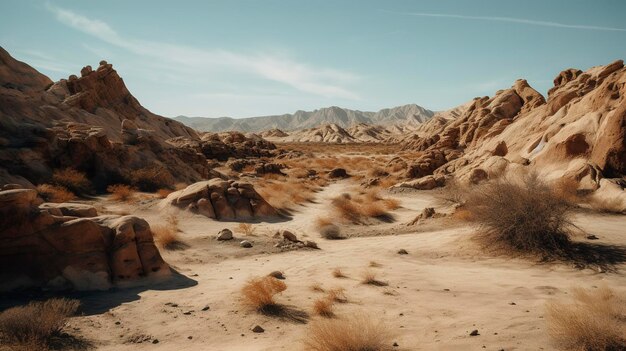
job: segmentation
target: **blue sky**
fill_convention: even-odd
[[[375,110],[414,102],[432,110],[452,108],[477,96],[492,95],[497,89],[510,87],[516,78],[523,78],[544,94],[557,73],[569,66],[584,69],[626,57],[626,0],[485,1],[442,0],[420,1],[274,1],[43,1],[5,0],[0,2],[0,44],[15,57],[32,65],[54,80],[77,74],[84,65],[96,66],[102,58],[113,64],[131,91],[146,108],[166,116],[227,116],[240,117],[286,113],[335,105],[359,110]]]

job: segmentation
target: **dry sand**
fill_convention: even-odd
[[[397,222],[367,228],[373,236],[334,241],[323,240],[313,231],[314,219],[329,210],[329,200],[352,186],[347,180],[330,185],[317,195],[315,202],[303,206],[284,222],[255,224],[255,236],[244,237],[256,245],[251,249],[239,248],[238,240],[219,242],[213,238],[221,228],[233,228],[238,239],[245,236],[236,232],[237,223],[225,223],[179,212],[181,236],[188,247],[182,250],[164,251],[164,257],[180,275],[168,283],[82,296],[85,315],[72,320],[70,329],[93,342],[99,350],[298,350],[307,330],[306,319],[319,318],[311,315],[312,302],[322,294],[309,289],[314,282],[325,288],[343,287],[350,302],[337,305],[336,314],[342,316],[363,311],[385,321],[395,333],[399,350],[551,350],[544,318],[546,300],[565,298],[572,287],[590,288],[606,285],[626,294],[626,279],[621,272],[625,266],[618,267],[618,273],[599,273],[592,269],[580,270],[565,264],[538,264],[527,260],[489,256],[479,251],[469,239],[474,229],[460,222],[441,226],[424,224],[411,227],[404,225],[426,206],[432,206],[436,199],[428,191],[392,195],[401,201],[403,207],[393,212]],[[248,278],[269,274],[276,269],[284,272],[288,289],[276,299],[289,306],[293,313],[282,318],[260,315],[241,306],[239,291]],[[599,237],[602,243],[625,243],[624,216],[577,214],[576,221],[582,229]],[[278,229],[289,229],[300,237],[317,241],[321,249],[278,252],[270,236]],[[155,201],[145,201],[133,211],[153,223],[163,221],[165,216],[156,210]],[[388,283],[387,288],[360,284],[360,275],[368,269],[376,272],[379,279]],[[339,266],[349,278],[333,278],[331,271]],[[109,210],[133,207],[100,201]],[[350,233],[366,232],[364,226],[352,226]],[[252,333],[255,324],[264,327],[265,333]],[[377,261],[381,267],[369,268],[369,261]],[[407,249],[408,255],[396,254],[399,249]],[[479,331],[478,337],[469,335],[475,328]]]

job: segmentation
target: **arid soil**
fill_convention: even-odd
[[[324,289],[343,288],[348,302],[336,304],[335,314],[340,317],[363,312],[374,318],[383,320],[394,332],[398,350],[552,350],[544,317],[546,301],[566,299],[572,287],[594,288],[606,285],[619,293],[626,293],[626,279],[623,275],[624,263],[581,268],[569,263],[540,263],[524,258],[504,257],[483,252],[471,238],[476,230],[472,224],[449,216],[422,220],[413,225],[408,225],[425,207],[433,207],[440,213],[450,212],[450,208],[441,205],[438,191],[382,192],[383,196],[397,199],[402,207],[390,212],[394,219],[363,225],[340,223],[345,240],[325,240],[316,232],[316,218],[333,214],[332,199],[359,186],[358,180],[344,179],[331,182],[314,195],[314,199],[290,210],[291,216],[270,222],[252,223],[253,233],[249,235],[240,232],[237,222],[222,222],[177,209],[163,210],[154,194],[140,193],[132,203],[113,201],[109,195],[83,201],[93,205],[102,213],[133,214],[145,219],[153,226],[177,219],[180,243],[175,249],[160,249],[163,257],[177,273],[170,281],[105,292],[76,294],[82,304],[82,316],[72,318],[66,330],[83,338],[99,350],[299,350],[310,321],[321,317],[312,314],[313,301],[324,294],[311,289],[317,283]],[[278,302],[288,307],[278,316],[266,316],[250,310],[241,304],[240,290],[249,278],[266,275],[274,271],[283,271],[288,289],[277,297]],[[592,234],[599,238],[592,243],[622,245],[626,240],[623,216],[580,211],[574,219],[580,231],[574,240],[592,242],[585,237]],[[283,251],[273,245],[281,240],[272,237],[279,230],[289,230],[300,239],[316,241],[320,250],[305,248]],[[372,271],[385,287],[361,284],[362,275]],[[235,240],[217,241],[214,237],[224,228],[232,229]],[[339,267],[347,278],[334,278],[331,272]],[[240,240],[249,240],[253,248],[240,248]],[[265,330],[257,334],[251,330],[258,325]],[[408,254],[397,254],[403,248]],[[470,336],[477,329],[478,335]]]

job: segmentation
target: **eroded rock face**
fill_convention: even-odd
[[[0,290],[4,291],[29,287],[42,287],[56,289],[100,290],[109,288],[113,286],[129,284],[142,277],[153,276],[166,276],[170,274],[170,268],[162,259],[154,243],[150,227],[145,220],[132,216],[98,216],[94,207],[78,204],[42,204],[35,190],[28,189],[0,190]]]
[[[254,190],[253,184],[233,181],[227,181],[217,178],[209,180],[195,183],[182,190],[170,194],[163,202],[164,207],[171,206],[175,206],[182,209],[186,209],[210,218],[221,220],[247,220],[257,218],[265,218],[278,216],[278,212]]]

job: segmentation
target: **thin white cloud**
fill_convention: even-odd
[[[319,68],[297,62],[287,58],[264,54],[255,54],[249,55],[223,50],[206,50],[180,45],[151,41],[132,39],[121,35],[105,22],[97,19],[91,19],[70,10],[59,8],[48,4],[48,9],[53,12],[59,21],[73,28],[93,36],[112,45],[125,49],[135,54],[149,57],[160,60],[165,63],[182,65],[192,69],[197,74],[211,67],[229,68],[237,72],[245,72],[258,77],[288,85],[300,91],[327,97],[358,100],[361,98],[356,94],[343,86],[358,79],[356,75],[346,72],[331,69]]]
[[[491,16],[472,16],[452,14],[438,13],[408,12],[393,12],[395,13],[413,16],[424,17],[445,18],[482,21],[505,22],[529,25],[551,27],[575,29],[588,30],[611,31],[626,32],[626,28],[609,27],[578,24],[571,24],[549,21],[544,21],[520,18]]]

